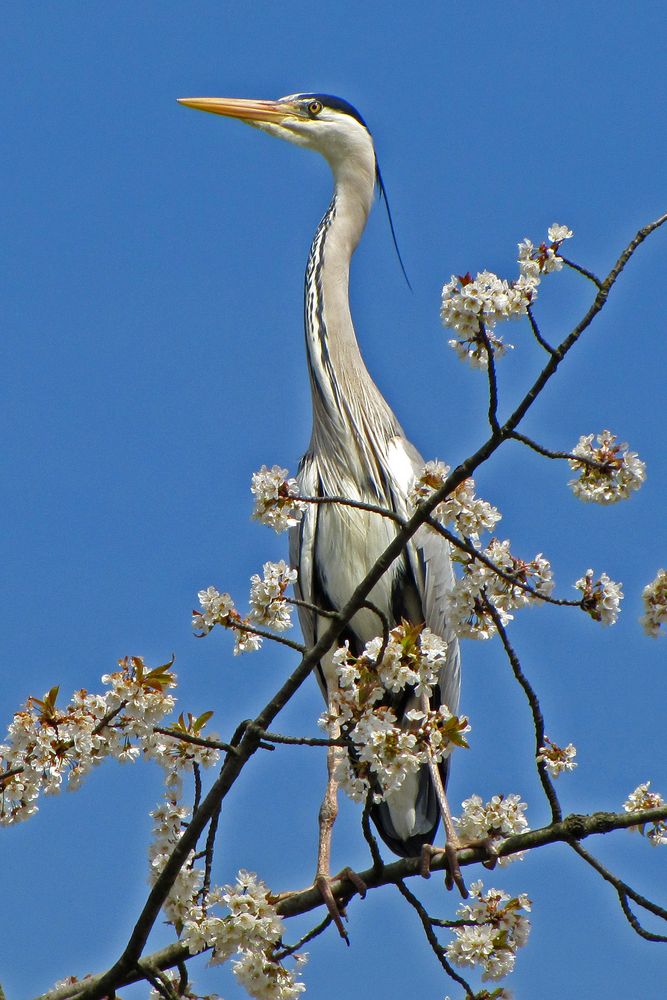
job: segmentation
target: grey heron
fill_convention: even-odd
[[[320,153],[330,164],[334,181],[333,197],[316,231],[309,254],[305,278],[305,333],[312,398],[313,426],[309,447],[299,467],[298,482],[304,497],[346,497],[408,515],[408,488],[425,465],[365,367],[352,324],[348,295],[350,260],[365,228],[377,185],[383,190],[372,137],[362,115],[346,101],[326,94],[304,93],[273,101],[218,98],[182,98],[181,104],[245,122],[269,134]],[[330,612],[340,609],[395,535],[395,523],[375,513],[331,504],[311,505],[290,538],[291,563],[298,571],[297,596],[307,604]],[[458,711],[460,680],[459,646],[444,617],[444,596],[454,583],[448,541],[423,527],[368,596],[392,626],[402,621],[425,625],[448,642],[448,657],[430,701],[432,708],[445,703],[454,714]],[[443,794],[448,762],[408,776],[401,788],[373,807],[372,815],[383,841],[399,856],[413,856],[433,842],[442,811],[450,845],[458,848]],[[329,786],[320,815],[321,830],[316,881],[327,899],[330,831],[336,813],[335,748],[329,748]],[[378,634],[377,614],[365,607],[355,615],[342,635],[354,655],[361,655],[366,643]],[[329,621],[305,606],[298,613],[307,645],[315,642]],[[330,653],[318,666],[318,677],[325,696],[338,685]],[[411,691],[398,700],[387,693],[387,700],[401,718],[420,703]],[[457,885],[465,892],[457,870]]]

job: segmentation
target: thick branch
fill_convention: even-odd
[[[588,815],[571,814],[558,823],[509,837],[499,843],[497,850],[499,856],[537,849],[553,843],[563,842],[572,845],[589,837],[667,819],[667,805],[635,813],[619,813],[599,812]],[[373,866],[358,874],[369,890],[388,885],[397,885],[399,881],[419,876],[421,859],[416,857],[396,861],[387,865]],[[104,983],[110,973],[104,973],[41,995],[35,1000],[83,1000],[89,997],[104,997]],[[315,910],[324,904],[318,889],[311,886],[282,898],[275,907],[283,917],[287,918]],[[147,956],[143,959],[154,969],[168,969],[191,957],[184,945],[176,943]],[[347,877],[332,878],[332,892],[345,906],[358,892]],[[458,853],[461,866],[467,866],[489,860],[486,850],[478,848],[465,848]],[[139,981],[144,977],[136,970],[136,964],[124,972],[116,981],[117,988]],[[667,911],[643,898],[627,887],[628,895],[657,915],[667,919]],[[444,855],[434,855],[431,865],[431,871],[444,870],[447,861]]]

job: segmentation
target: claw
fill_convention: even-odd
[[[445,855],[445,886],[449,891],[456,885],[463,899],[469,896],[461,871],[458,860],[458,852],[463,846],[459,844],[456,845],[448,841],[442,848],[427,844],[423,845],[421,854],[420,873],[424,878],[430,878],[432,858],[436,855]]]
[[[336,878],[341,879],[347,879],[355,888],[362,899],[365,898],[367,892],[367,888],[366,884],[357,872],[348,865],[337,874]]]
[[[330,915],[341,937],[349,947],[349,937],[343,923],[347,918],[345,908],[336,900],[331,887],[332,883],[338,880],[347,879],[354,887],[360,896],[364,898],[367,892],[367,886],[358,874],[351,867],[346,867],[333,877],[323,874],[316,875],[314,884],[320,893]]]
[[[347,919],[346,913],[344,908],[339,906],[333,894],[331,887],[332,880],[329,876],[323,875],[318,875],[315,880],[314,885],[319,891],[330,915],[341,937],[349,948],[350,943],[348,934],[343,923],[343,918]]]

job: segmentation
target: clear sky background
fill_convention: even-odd
[[[358,106],[374,134],[413,293],[402,280],[383,210],[377,206],[353,266],[352,309],[367,364],[423,456],[458,463],[485,437],[485,379],[458,362],[438,321],[440,288],[451,274],[488,268],[513,278],[518,240],[541,240],[553,221],[575,229],[568,256],[603,274],[638,228],[666,210],[665,23],[664,4],[380,3],[70,2],[4,0],[1,31],[3,374],[2,724],[31,692],[100,688],[99,677],[128,652],[161,664],[175,652],[181,710],[215,709],[214,727],[224,736],[266,701],[295,660],[276,649],[235,660],[227,635],[192,638],[189,615],[199,589],[213,583],[243,604],[252,572],[286,554],[286,540],[250,521],[249,475],[263,463],[295,467],[309,437],[310,405],[301,327],[303,271],[310,238],[331,194],[328,168],[317,157],[238,125],[177,106],[176,97],[192,95],[274,97],[305,89],[340,94]],[[478,474],[478,491],[505,512],[499,531],[526,558],[542,550],[552,561],[562,597],[589,566],[623,582],[626,596],[620,623],[606,631],[575,610],[525,611],[511,634],[542,701],[551,737],[578,745],[580,768],[558,782],[566,810],[618,809],[633,787],[649,778],[667,794],[665,640],[650,641],[638,627],[641,589],[665,562],[665,231],[639,250],[602,314],[523,428],[556,449],[609,426],[648,463],[648,481],[630,501],[607,509],[582,505],[568,492],[568,469],[508,446]],[[0,979],[10,1000],[36,995],[62,976],[100,971],[116,958],[145,899],[150,810],[163,794],[158,767],[108,763],[77,793],[43,801],[38,816],[2,836]],[[623,919],[614,893],[562,845],[483,878],[534,900],[533,933],[509,982],[518,1000],[657,996],[665,990],[665,947],[640,940]],[[285,748],[255,758],[225,804],[214,876],[224,883],[242,866],[258,872],[275,890],[305,886],[314,870],[317,810],[326,773],[323,752]],[[422,938],[415,916],[389,887],[350,907],[350,950],[331,932],[312,946],[305,978],[312,998],[457,997]],[[531,720],[498,643],[465,643],[463,707],[472,720],[472,750],[455,754],[450,791],[455,806],[472,793],[521,792],[533,827],[548,819],[531,761]],[[620,833],[587,845],[638,889],[665,902],[665,857],[635,834]],[[544,281],[537,310],[545,335],[557,341],[592,300],[592,286],[569,272]],[[517,347],[501,364],[501,411],[506,413],[542,361],[526,327],[502,331]],[[356,806],[344,803],[334,842],[334,866],[369,864]],[[277,721],[282,732],[314,734],[321,696],[309,682]],[[196,988],[241,996],[228,969],[208,971],[201,961],[193,970]],[[455,904],[437,877],[422,887],[432,911],[451,917]],[[157,928],[151,947],[171,941],[169,929]],[[144,986],[123,992],[131,1000],[148,995]]]

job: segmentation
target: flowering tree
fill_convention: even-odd
[[[487,430],[477,449],[454,469],[432,460],[413,481],[410,516],[348,500],[301,496],[286,469],[263,467],[252,479],[256,518],[280,533],[298,522],[309,504],[328,502],[360,507],[395,524],[394,539],[339,612],[316,609],[331,624],[312,648],[286,636],[297,600],[288,595],[297,575],[284,561],[264,564],[263,574],[252,577],[248,615],[239,612],[232,597],[213,586],[201,590],[192,626],[200,638],[219,628],[233,633],[235,655],[256,650],[265,642],[281,643],[295,652],[296,666],[267,703],[223,739],[207,730],[212,712],[174,716],[176,679],[172,662],[151,668],[139,657],[126,657],[115,672],[103,676],[104,693],[75,692],[67,702],[55,686],[41,698],[33,696],[15,715],[0,751],[0,820],[5,826],[27,820],[37,811],[40,794],[76,788],[91,769],[107,759],[157,761],[165,771],[164,800],[153,809],[154,838],[148,850],[152,888],[125,948],[105,972],[57,983],[41,1000],[113,998],[123,985],[142,980],[150,984],[152,998],[195,998],[188,971],[188,959],[205,952],[213,963],[231,962],[239,983],[254,997],[289,1000],[306,990],[301,978],[302,948],[335,921],[344,935],[344,924],[329,912],[292,946],[286,942],[288,919],[322,909],[323,899],[315,888],[276,894],[255,874],[240,870],[233,886],[213,882],[213,862],[223,801],[255,753],[282,743],[337,747],[337,777],[347,794],[362,804],[362,828],[371,862],[364,872],[342,871],[331,887],[341,910],[356,896],[392,883],[417,915],[433,953],[464,996],[481,1000],[510,996],[497,982],[513,970],[517,951],[528,941],[530,900],[474,880],[462,905],[443,899],[449,917],[431,916],[417,896],[415,876],[428,874],[421,858],[384,861],[369,822],[370,807],[401,787],[407,776],[425,764],[442,763],[456,747],[466,747],[471,724],[444,706],[432,712],[428,699],[447,653],[447,643],[422,625],[402,622],[391,628],[378,612],[378,634],[357,657],[339,639],[349,621],[368,602],[369,593],[418,530],[431,530],[449,539],[458,568],[457,582],[446,597],[448,619],[460,639],[497,640],[525,697],[534,729],[534,762],[552,818],[545,827],[530,830],[522,796],[508,789],[486,801],[471,792],[455,822],[465,846],[459,857],[461,866],[499,867],[557,841],[566,843],[613,888],[632,931],[651,941],[666,942],[667,936],[644,928],[643,913],[667,921],[667,911],[603,865],[582,843],[618,829],[637,829],[655,846],[667,844],[667,805],[647,781],[630,791],[614,812],[564,816],[554,780],[577,767],[573,743],[560,745],[547,734],[539,699],[509,635],[515,613],[530,605],[555,604],[562,614],[584,612],[602,626],[613,626],[619,615],[623,589],[603,571],[583,568],[573,587],[577,597],[557,596],[552,566],[542,552],[524,560],[493,533],[502,516],[494,505],[476,496],[473,472],[510,440],[569,467],[571,492],[582,501],[607,505],[628,498],[645,480],[644,462],[608,429],[582,435],[569,451],[554,450],[520,431],[523,419],[604,306],[625,265],[643,241],[667,220],[667,214],[640,230],[603,280],[565,257],[560,249],[573,234],[564,226],[552,225],[543,244],[519,243],[519,277],[509,282],[489,272],[452,278],[443,288],[442,321],[455,334],[449,342],[460,358],[481,370],[488,383]],[[575,327],[555,346],[543,337],[534,310],[541,280],[567,265],[595,287],[594,301]],[[501,419],[496,365],[510,347],[497,332],[500,322],[523,317],[544,354],[545,363],[508,417]],[[339,686],[321,721],[323,737],[285,736],[272,730],[273,722],[322,657],[332,650]],[[644,589],[642,627],[655,638],[667,623],[667,572],[662,568]],[[405,728],[381,701],[383,693],[409,690],[421,701]],[[174,926],[175,942],[158,952],[145,953],[150,932],[160,916]],[[430,867],[444,869],[447,860],[436,853]],[[472,969],[484,985],[476,989],[467,979]],[[202,770],[216,771],[206,790]]]

